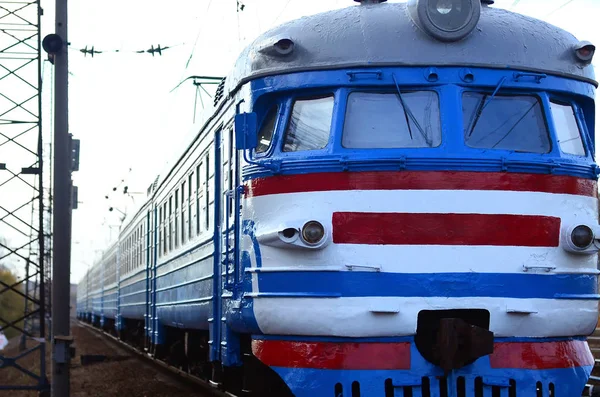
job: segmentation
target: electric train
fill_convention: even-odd
[[[232,72],[220,84],[212,113],[170,171],[150,186],[145,204],[122,226],[119,237],[78,285],[78,316],[235,395],[267,396],[396,397],[579,397],[595,363],[585,338],[595,330],[598,317],[598,167],[594,157],[595,91],[597,86],[592,67],[595,46],[547,23],[495,7],[490,0],[411,0],[406,3],[365,0],[342,9],[293,20],[262,34],[241,54]]]

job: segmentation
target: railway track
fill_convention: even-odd
[[[219,390],[217,385],[192,375],[186,372],[173,367],[164,362],[153,357],[129,345],[112,335],[81,321],[77,321],[78,325],[82,326],[103,337],[119,347],[126,350],[165,373],[177,377],[178,380],[190,383],[190,384],[200,387],[202,392],[207,396],[224,397],[237,397],[230,393]],[[592,352],[595,358],[595,365],[583,395],[588,395],[592,396],[592,391],[595,389],[600,396],[600,328],[597,328],[592,336],[588,337],[588,341]]]
[[[129,345],[112,335],[81,321],[77,321],[78,325],[87,329],[103,337],[107,340],[119,347],[131,353],[136,357],[144,361],[164,373],[174,377],[178,380],[199,387],[201,392],[208,397],[236,397],[235,395],[218,389],[218,385],[206,381],[179,369],[175,368],[164,362],[153,357],[146,353],[139,350],[134,347]]]

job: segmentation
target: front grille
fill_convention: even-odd
[[[489,391],[491,391],[491,397],[533,397],[534,392],[536,397],[555,397],[555,387],[554,383],[544,384],[538,381],[535,385],[535,393],[532,388],[526,392],[517,393],[517,382],[513,379],[507,380],[478,377],[474,378],[456,377],[454,385],[449,384],[449,379],[442,377],[424,377],[419,380],[408,380],[404,382],[395,382],[390,378],[385,381],[385,397],[490,397]],[[359,381],[354,381],[346,391],[341,383],[336,384],[334,390],[334,397],[361,397],[361,390]]]

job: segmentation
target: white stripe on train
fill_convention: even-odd
[[[490,330],[498,337],[559,337],[575,335],[589,335],[594,331],[597,321],[597,310],[598,302],[594,300],[557,300],[535,299],[483,298],[451,298],[435,297],[431,298],[349,297],[345,298],[254,298],[254,312],[258,325],[263,333],[273,335],[356,337],[386,337],[414,335],[416,331],[418,313],[422,310],[465,309],[487,309],[490,313]]]
[[[568,220],[581,219],[598,221],[598,199],[591,197],[576,195],[535,192],[460,190],[365,190],[363,191],[331,191],[281,194],[252,197],[245,200],[245,217],[265,221],[272,217],[293,219],[297,217],[304,218],[318,217],[331,218],[331,212],[381,212],[503,214],[556,216]]]

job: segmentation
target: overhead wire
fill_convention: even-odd
[[[520,2],[520,0],[514,0],[514,1],[509,8],[509,10],[513,10]]]
[[[186,63],[185,68],[180,79],[181,80],[183,79],[183,75],[187,69],[192,59],[199,39],[204,28],[205,23],[201,23],[196,37],[189,57]],[[209,0],[207,7],[205,11],[205,19],[208,15],[209,11],[212,4],[212,0]]]
[[[273,23],[273,24],[277,23],[277,22],[281,17],[287,8],[289,4],[290,4],[292,0],[287,0],[284,6],[278,15],[275,19]]]
[[[558,11],[562,9],[574,1],[576,0],[568,0],[560,6],[549,13],[545,16],[546,18],[552,15]]]

